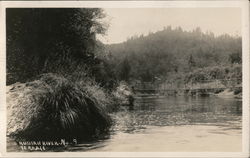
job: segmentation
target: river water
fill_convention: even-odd
[[[96,142],[79,144],[75,146],[67,149],[71,151],[89,151],[93,152],[98,151],[111,151],[136,152],[157,151],[161,152],[188,151],[241,151],[241,139],[242,101],[235,99],[229,99],[214,97],[200,97],[182,96],[156,97],[140,97],[136,98],[134,109],[130,110],[125,107],[118,112],[112,115],[115,121],[115,123],[108,138]]]
[[[123,107],[117,112],[112,114],[114,121],[114,125],[111,127],[110,134],[103,139],[93,142],[82,143],[78,142],[78,145],[70,146],[58,151],[76,151],[80,152],[85,151],[91,152],[100,151],[114,152],[118,151],[129,152],[144,152],[148,151],[171,152],[180,151],[178,152],[193,151],[191,152],[204,151],[241,151],[242,125],[242,100],[220,98],[211,96],[207,97],[175,96],[159,97],[152,96],[150,97],[137,97],[135,100],[135,104],[134,109],[128,109],[127,107]]]

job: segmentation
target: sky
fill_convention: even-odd
[[[180,26],[183,30],[190,31],[196,28],[196,27],[200,27],[203,32],[209,31],[214,33],[216,35],[220,35],[226,33],[232,35],[237,35],[241,36],[241,12],[240,8],[104,8],[104,12],[108,15],[103,19],[104,22],[109,24],[109,26],[105,36],[97,36],[102,42],[107,44],[118,43],[125,41],[130,37],[143,34],[146,35],[150,32],[155,32],[161,30],[169,25],[173,28]]]

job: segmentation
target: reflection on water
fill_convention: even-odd
[[[121,111],[113,115],[116,121],[116,123],[113,130],[128,132],[133,132],[134,130],[143,129],[149,126],[160,126],[181,125],[185,125],[206,123],[221,124],[226,123],[229,121],[236,121],[241,119],[242,107],[242,103],[240,100],[230,99],[225,99],[213,97],[196,97],[181,96],[177,97],[153,98],[137,98],[135,105],[134,110],[130,111]]]
[[[158,148],[160,152],[163,145],[171,151],[175,151],[182,146],[184,142],[191,143],[183,137],[182,133],[185,132],[185,137],[188,137],[194,142],[188,145],[182,147],[187,150],[187,146],[191,146],[189,150],[193,151],[192,147],[198,150],[199,143],[196,142],[196,140],[208,138],[206,141],[207,145],[203,145],[204,148],[213,150],[214,143],[226,142],[226,140],[231,141],[236,140],[234,144],[239,144],[232,147],[231,146],[225,147],[228,150],[240,150],[240,145],[242,105],[242,101],[234,99],[225,99],[214,97],[200,97],[180,96],[176,97],[170,96],[168,97],[159,98],[151,97],[141,97],[136,99],[134,108],[130,111],[127,107],[123,107],[119,112],[112,114],[115,122],[111,129],[110,138],[93,143],[87,148],[82,147],[85,144],[79,144],[77,148],[72,147],[67,150],[72,151],[139,151],[148,151],[152,150],[154,146],[160,145]],[[197,136],[193,138],[189,135],[195,131],[197,131]],[[225,149],[218,147],[214,148],[222,151]],[[190,129],[185,127],[187,125],[193,125]],[[170,127],[180,127],[175,129]],[[236,129],[237,133],[231,133],[235,131]],[[216,126],[220,128],[212,128]],[[165,139],[169,141],[161,141]],[[197,129],[192,129],[197,127]],[[171,139],[173,140],[171,144]]]
[[[167,97],[163,97],[156,98],[144,97],[136,98],[133,110],[127,108],[129,107],[123,107],[118,112],[111,114],[114,120],[114,124],[110,130],[110,134],[105,139],[92,142],[84,143],[78,142],[79,144],[62,149],[61,151],[116,151],[117,147],[126,151],[126,146],[128,151],[132,149],[135,150],[140,148],[146,150],[151,148],[151,143],[148,142],[156,141],[155,145],[162,143],[162,146],[167,146],[174,149],[170,151],[176,151],[173,143],[177,143],[178,147],[190,141],[180,137],[183,131],[185,131],[185,135],[189,133],[190,136],[197,129],[191,129],[184,127],[189,124],[193,128],[197,128],[198,132],[196,137],[191,139],[195,145],[195,139],[202,139],[208,135],[207,132],[211,133],[209,138],[205,141],[209,143],[209,139],[212,143],[224,137],[224,141],[235,137],[225,137],[230,132],[235,130],[239,133],[233,133],[233,136],[238,136],[234,139],[241,145],[239,137],[241,128],[242,102],[243,101],[234,99],[225,99],[214,97],[201,97],[179,96],[175,97],[171,96]],[[175,136],[175,140],[173,140],[171,146],[171,141]],[[163,138],[169,141],[162,141]],[[219,127],[218,129],[211,127]],[[184,149],[188,148],[184,145]],[[209,127],[212,129],[205,129]],[[178,129],[173,127],[179,127]]]

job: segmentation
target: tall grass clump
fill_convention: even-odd
[[[83,80],[85,81],[81,81],[77,82],[78,86],[83,91],[84,91],[94,100],[96,104],[100,105],[105,111],[110,113],[111,112],[116,111],[119,107],[119,102],[117,102],[115,97],[112,92],[107,90],[100,86],[94,80],[88,79]]]
[[[9,96],[18,95],[17,99],[14,100],[20,100],[25,102],[18,103],[18,101],[14,103],[9,102],[8,106],[10,113],[8,116],[8,132],[7,134],[28,139],[47,139],[76,138],[80,140],[85,140],[92,139],[107,131],[108,128],[111,124],[111,120],[104,107],[96,94],[93,95],[91,90],[86,89],[88,83],[85,83],[85,88],[83,88],[84,83],[78,84],[58,75],[50,73],[41,75],[38,80],[24,84],[22,84],[22,89],[12,89],[14,92],[10,92]],[[13,97],[8,99],[13,101]]]

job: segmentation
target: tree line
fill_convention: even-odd
[[[110,56],[109,61],[113,66],[113,71],[116,75],[118,79],[127,81],[132,80],[137,80],[151,82],[161,79],[169,79],[178,74],[188,73],[198,69],[202,69],[210,67],[222,67],[229,66],[233,64],[241,64],[241,52],[242,54],[241,45],[241,37],[237,36],[231,36],[227,34],[216,36],[211,32],[203,33],[200,28],[197,28],[192,31],[184,31],[181,27],[173,28],[169,26],[160,31],[146,35],[133,36],[123,43],[106,45],[107,51]]]

